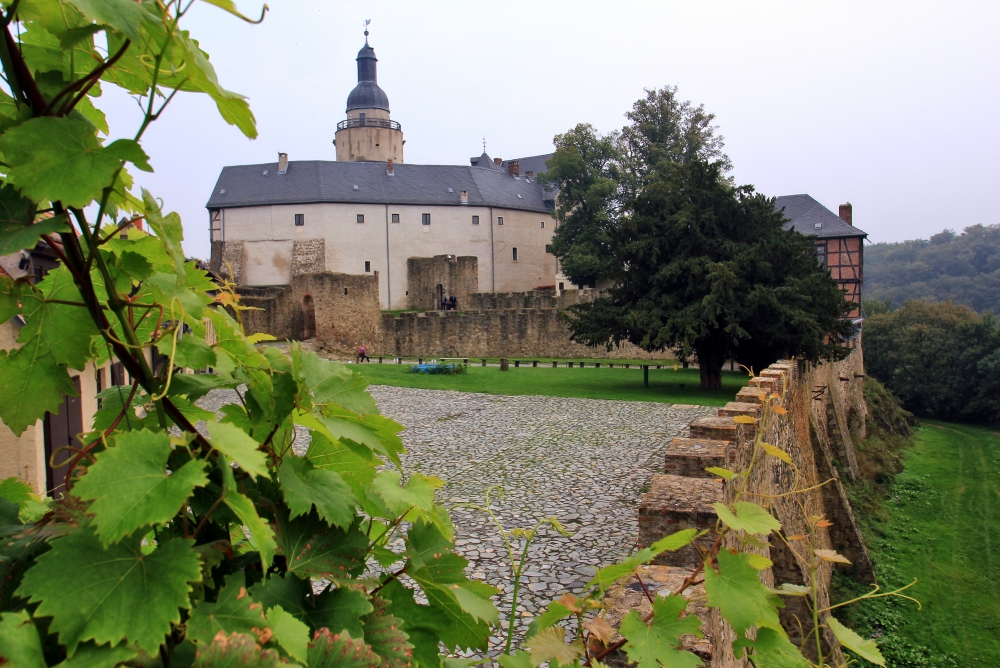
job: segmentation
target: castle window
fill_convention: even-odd
[[[504,225],[504,221],[502,216],[499,216],[497,219],[497,225],[500,226]]]
[[[371,262],[369,261],[365,261],[364,264],[364,269],[366,273],[372,272],[371,271]]]
[[[357,214],[357,223],[362,224],[366,221],[365,220],[364,214]]]
[[[540,228],[543,229],[544,229],[545,225],[545,221],[540,221]]]
[[[473,215],[475,216],[472,216],[472,225],[479,225],[480,223],[480,218],[481,217]]]
[[[304,226],[304,214],[294,214],[294,222],[295,226]]]
[[[425,225],[430,225],[431,223],[431,214],[429,213],[423,213],[422,216],[422,224]]]
[[[552,246],[551,244],[547,244],[545,247],[545,252],[549,254],[553,254],[552,250]]]
[[[516,247],[512,247],[512,260],[516,262],[518,259],[518,252]]]
[[[824,267],[828,266],[827,265],[827,247],[825,243],[816,244],[817,259],[819,264]]]
[[[394,223],[399,223],[400,221],[400,214],[396,213],[392,213],[394,214],[391,214],[391,222]]]
[[[348,293],[348,288],[345,287],[344,290],[344,295],[347,295]]]

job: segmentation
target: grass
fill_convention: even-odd
[[[849,615],[862,633],[885,633],[882,642],[889,666],[901,667],[997,666],[1000,655],[1000,435],[988,429],[937,422],[923,422],[916,433],[914,447],[905,454],[904,471],[893,480],[885,506],[889,519],[887,524],[874,523],[868,526],[869,542],[883,588],[896,587],[918,577],[919,583],[908,591],[924,605],[918,612],[912,604],[881,599],[860,605]]]
[[[409,365],[365,364],[356,367],[370,383],[415,388],[451,390],[503,395],[531,395],[640,401],[721,406],[732,400],[739,389],[747,384],[747,374],[738,372],[723,372],[723,389],[718,391],[701,390],[698,369],[649,369],[649,388],[643,387],[643,373],[641,368],[619,369],[615,360],[616,368],[591,368],[512,367],[505,373],[497,367],[485,367],[470,365],[466,374],[455,376],[445,376],[408,373]]]

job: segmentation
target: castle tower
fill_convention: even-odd
[[[338,123],[335,139],[337,161],[394,161],[403,164],[403,136],[400,124],[390,119],[390,110],[387,96],[377,83],[377,60],[374,50],[368,43],[368,29],[364,31],[365,45],[357,55],[358,83],[347,98],[347,119]]]

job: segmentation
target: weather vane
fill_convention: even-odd
[[[369,34],[368,27],[371,21],[371,19],[367,19],[365,20],[364,21],[364,34],[366,38],[367,38]]]
[[[484,154],[486,151],[486,139],[484,135],[483,140],[483,148]]]

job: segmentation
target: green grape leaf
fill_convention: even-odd
[[[373,611],[364,618],[364,638],[366,643],[370,645],[375,653],[382,657],[384,668],[406,668],[412,664],[413,654],[413,647],[408,641],[408,636],[402,629],[403,621],[387,612],[388,602],[380,598],[376,597],[372,599]]]
[[[145,212],[145,218],[150,227],[164,246],[173,262],[174,272],[178,277],[185,275],[185,257],[182,246],[183,236],[183,229],[180,217],[175,211],[164,216],[155,197],[147,189],[142,189],[142,195]]]
[[[357,499],[362,502],[366,500],[366,490],[375,477],[376,467],[382,463],[365,448],[356,446],[357,450],[340,441],[331,441],[321,431],[310,430],[311,440],[307,455],[310,461],[317,468],[335,472],[350,486]]]
[[[134,42],[141,40],[140,26],[145,15],[137,3],[131,0],[68,0],[86,17],[120,32]]]
[[[864,639],[853,630],[845,626],[835,618],[831,616],[826,619],[827,625],[837,638],[841,645],[869,662],[879,666],[885,666],[886,662],[874,639]]]
[[[725,504],[719,503],[713,504],[719,519],[732,529],[765,536],[781,528],[781,523],[771,515],[763,508],[753,503],[738,501],[733,506],[734,513]]]
[[[17,283],[9,277],[4,275],[0,275],[0,322],[6,322],[20,312],[20,296],[23,290],[31,288],[23,283]]]
[[[719,610],[740,635],[753,626],[780,629],[777,610],[783,603],[779,596],[762,584],[758,576],[758,570],[750,564],[746,553],[740,553],[723,550],[718,553],[718,572],[711,567],[705,569],[705,585],[708,605]]]
[[[275,606],[266,613],[266,617],[274,638],[283,650],[292,658],[302,662],[306,661],[310,634],[308,626],[280,606]]]
[[[28,200],[21,197],[13,187],[5,184],[0,190],[0,256],[9,255],[23,249],[34,248],[42,235],[70,231],[66,214],[41,219],[34,223],[34,204]]]
[[[234,461],[254,480],[258,475],[268,477],[268,472],[265,454],[259,450],[260,444],[237,426],[227,423],[210,421],[206,424],[214,448],[225,455],[227,459]]]
[[[0,499],[5,499],[17,504],[19,517],[23,522],[34,522],[48,511],[48,506],[37,493],[35,493],[31,486],[16,477],[10,477],[0,482]]]
[[[156,548],[148,552],[142,547],[142,535],[135,535],[105,549],[96,534],[88,528],[81,528],[51,542],[50,550],[37,558],[35,566],[26,573],[17,593],[39,603],[35,615],[52,617],[49,631],[57,634],[71,656],[81,642],[92,640],[98,644],[128,642],[154,655],[173,625],[181,623],[180,609],[189,607],[190,583],[201,581],[200,558],[192,548],[193,540],[177,539],[161,541]]]
[[[145,155],[137,145],[118,144],[132,140],[119,140],[107,148],[103,147],[97,137],[94,126],[87,121],[47,116],[35,118],[7,130],[0,138],[0,148],[9,165],[8,174],[13,185],[26,197],[34,201],[61,201],[64,206],[84,207],[100,196],[102,190],[109,185],[125,159],[138,159],[145,164]]]
[[[183,368],[203,369],[215,365],[216,361],[216,354],[203,338],[189,334],[181,336],[177,341],[174,356],[174,362],[175,366]],[[173,337],[169,336],[157,342],[157,347],[161,354],[169,356],[173,349]]]
[[[262,20],[267,9],[266,5],[262,11],[261,18],[258,20],[254,20],[246,16],[238,11],[233,0],[203,0],[207,3],[218,7],[231,14],[245,21],[252,23],[258,23]]]
[[[282,462],[278,473],[280,478],[282,494],[291,512],[291,518],[306,514],[314,507],[321,518],[332,525],[345,528],[351,524],[356,516],[355,497],[347,483],[335,472],[313,467],[308,458],[286,455]]]
[[[183,57],[187,67],[182,74],[186,75],[187,81],[184,85],[184,90],[196,90],[207,93],[215,102],[219,113],[226,122],[237,127],[248,139],[255,139],[257,135],[255,120],[247,102],[242,96],[224,89],[219,83],[214,68],[209,61],[207,54],[201,51],[196,41],[189,38],[181,39],[181,45],[184,50]]]
[[[14,612],[7,612],[0,615],[0,664],[14,668],[45,668],[47,664],[44,657],[40,638],[36,626],[25,610]]]
[[[250,633],[263,630],[269,626],[261,603],[257,602],[249,595],[245,585],[245,577],[242,570],[225,576],[225,582],[215,602],[203,601],[193,610],[187,623],[186,637],[194,642],[209,643],[221,631],[225,635],[236,633]]]
[[[288,570],[300,577],[328,578],[335,582],[341,582],[360,573],[363,569],[368,543],[367,537],[360,530],[360,517],[347,529],[332,527],[321,521],[314,510],[307,514],[291,519],[284,513],[279,512],[277,520],[277,544],[287,563]]]
[[[406,451],[398,434],[405,428],[390,419],[377,414],[368,414],[363,417],[333,404],[328,404],[324,406],[322,415],[316,418],[327,431],[327,436],[333,440],[345,439],[367,446],[393,463],[398,468],[402,468],[398,455]]]
[[[284,577],[274,575],[256,584],[250,590],[255,599],[261,602],[268,611],[272,606],[279,605],[314,630],[326,628],[335,634],[346,630],[356,637],[362,637],[363,629],[361,618],[372,611],[372,606],[363,590],[345,587],[329,589],[307,604],[306,596],[310,589],[310,582],[287,573]]]
[[[686,529],[674,533],[658,541],[649,547],[643,549],[615,564],[599,569],[588,583],[587,588],[597,586],[603,591],[622,578],[630,574],[639,566],[649,562],[664,551],[675,551],[689,544],[697,537],[698,533],[697,529]]]
[[[118,645],[113,647],[109,645],[98,645],[91,642],[87,642],[79,645],[73,656],[56,665],[56,668],[100,668],[117,667],[129,661],[139,654],[139,652],[124,645]]]
[[[410,557],[411,565],[408,575],[421,586],[432,608],[440,613],[447,622],[441,639],[449,647],[482,647],[489,634],[489,625],[498,622],[498,611],[489,599],[497,590],[483,583],[470,581],[463,571],[468,562],[465,558],[450,551],[453,546],[441,533],[437,527],[419,518],[407,533],[407,552]]]
[[[535,668],[535,664],[531,659],[530,654],[522,651],[511,654],[504,654],[499,656],[498,660],[502,668]]]
[[[266,571],[271,565],[277,545],[274,538],[274,533],[268,524],[260,517],[252,500],[241,493],[237,487],[232,469],[224,456],[220,456],[219,469],[222,473],[223,483],[223,499],[228,508],[238,517],[240,521],[249,531],[256,550],[260,553],[262,568]]]
[[[405,487],[400,486],[401,476],[400,472],[389,470],[379,471],[370,487],[382,500],[387,508],[393,516],[399,516],[414,508],[428,513],[434,510],[434,492],[445,484],[443,480],[432,476],[428,477],[415,473],[411,474]]]
[[[205,305],[210,302],[211,298],[200,294],[185,286],[177,274],[157,271],[145,280],[144,287],[149,290],[156,302],[164,304],[168,313],[173,307],[176,319],[180,320],[182,315],[182,308],[184,322],[199,321],[203,315]]]
[[[0,350],[0,387],[5,388],[0,394],[0,419],[15,435],[20,436],[29,425],[33,425],[48,412],[58,413],[63,404],[63,395],[76,396],[77,392],[65,366],[58,363],[47,350],[40,339],[36,338],[19,348],[9,351]]]
[[[380,657],[373,652],[372,648],[359,639],[355,639],[347,632],[334,634],[324,629],[320,629],[316,633],[308,649],[308,655],[307,668],[379,668],[381,661]]]
[[[810,663],[803,656],[798,648],[783,634],[771,628],[764,627],[757,630],[757,637],[753,640],[742,638],[733,643],[733,653],[738,658],[742,658],[745,649],[753,649],[752,656],[756,665],[771,668],[810,668]]]
[[[140,528],[166,522],[175,515],[196,487],[204,486],[208,481],[203,460],[191,460],[172,473],[167,472],[167,461],[172,451],[167,433],[142,430],[125,433],[115,439],[114,446],[97,455],[95,461],[73,488],[73,495],[92,502],[89,510],[94,516],[93,524],[104,545],[115,543]]]
[[[233,319],[224,309],[208,309],[205,314],[212,322],[215,328],[217,342],[216,346],[237,361],[241,362],[244,366],[252,368],[264,368],[268,366],[267,359],[250,344],[242,334],[237,323]],[[219,358],[220,365],[223,359]]]
[[[342,363],[322,359],[314,352],[301,353],[300,379],[313,397],[315,404],[324,404],[332,402],[361,415],[379,413],[374,399],[365,389],[368,384],[359,372],[354,372]]]
[[[690,652],[679,649],[681,635],[694,635],[701,637],[701,621],[693,613],[682,617],[688,603],[683,597],[670,595],[666,597],[657,597],[653,604],[654,617],[651,624],[647,625],[635,610],[621,620],[620,633],[629,640],[624,647],[630,661],[638,663],[638,668],[657,668],[661,665],[673,668],[693,668],[704,664],[698,656]]]
[[[387,613],[402,620],[402,630],[409,636],[408,641],[413,647],[413,655],[417,664],[423,666],[437,666],[440,660],[438,648],[442,635],[448,633],[444,630],[448,622],[430,606],[416,603],[412,589],[406,587],[396,579],[386,584],[379,593],[379,597],[388,601]]]
[[[546,662],[559,666],[570,666],[584,654],[584,647],[581,640],[575,639],[568,643],[565,642],[565,629],[561,627],[551,627],[536,634],[528,641],[531,652],[531,663],[536,665]]]
[[[219,374],[184,374],[173,376],[169,396],[183,395],[192,401],[202,398],[214,389],[232,388],[238,386],[238,382]]]
[[[212,639],[211,643],[199,648],[193,666],[195,668],[290,668],[275,650],[267,649],[262,650],[257,643],[257,638],[249,634],[236,633],[228,636],[224,634]]]
[[[90,339],[99,332],[86,307],[54,303],[47,300],[60,300],[81,303],[82,298],[71,272],[63,265],[49,273],[36,289],[22,291],[22,312],[27,323],[21,330],[18,341],[24,344],[38,337],[44,347],[51,351],[53,358],[58,362],[79,370],[83,369],[90,357]]]

